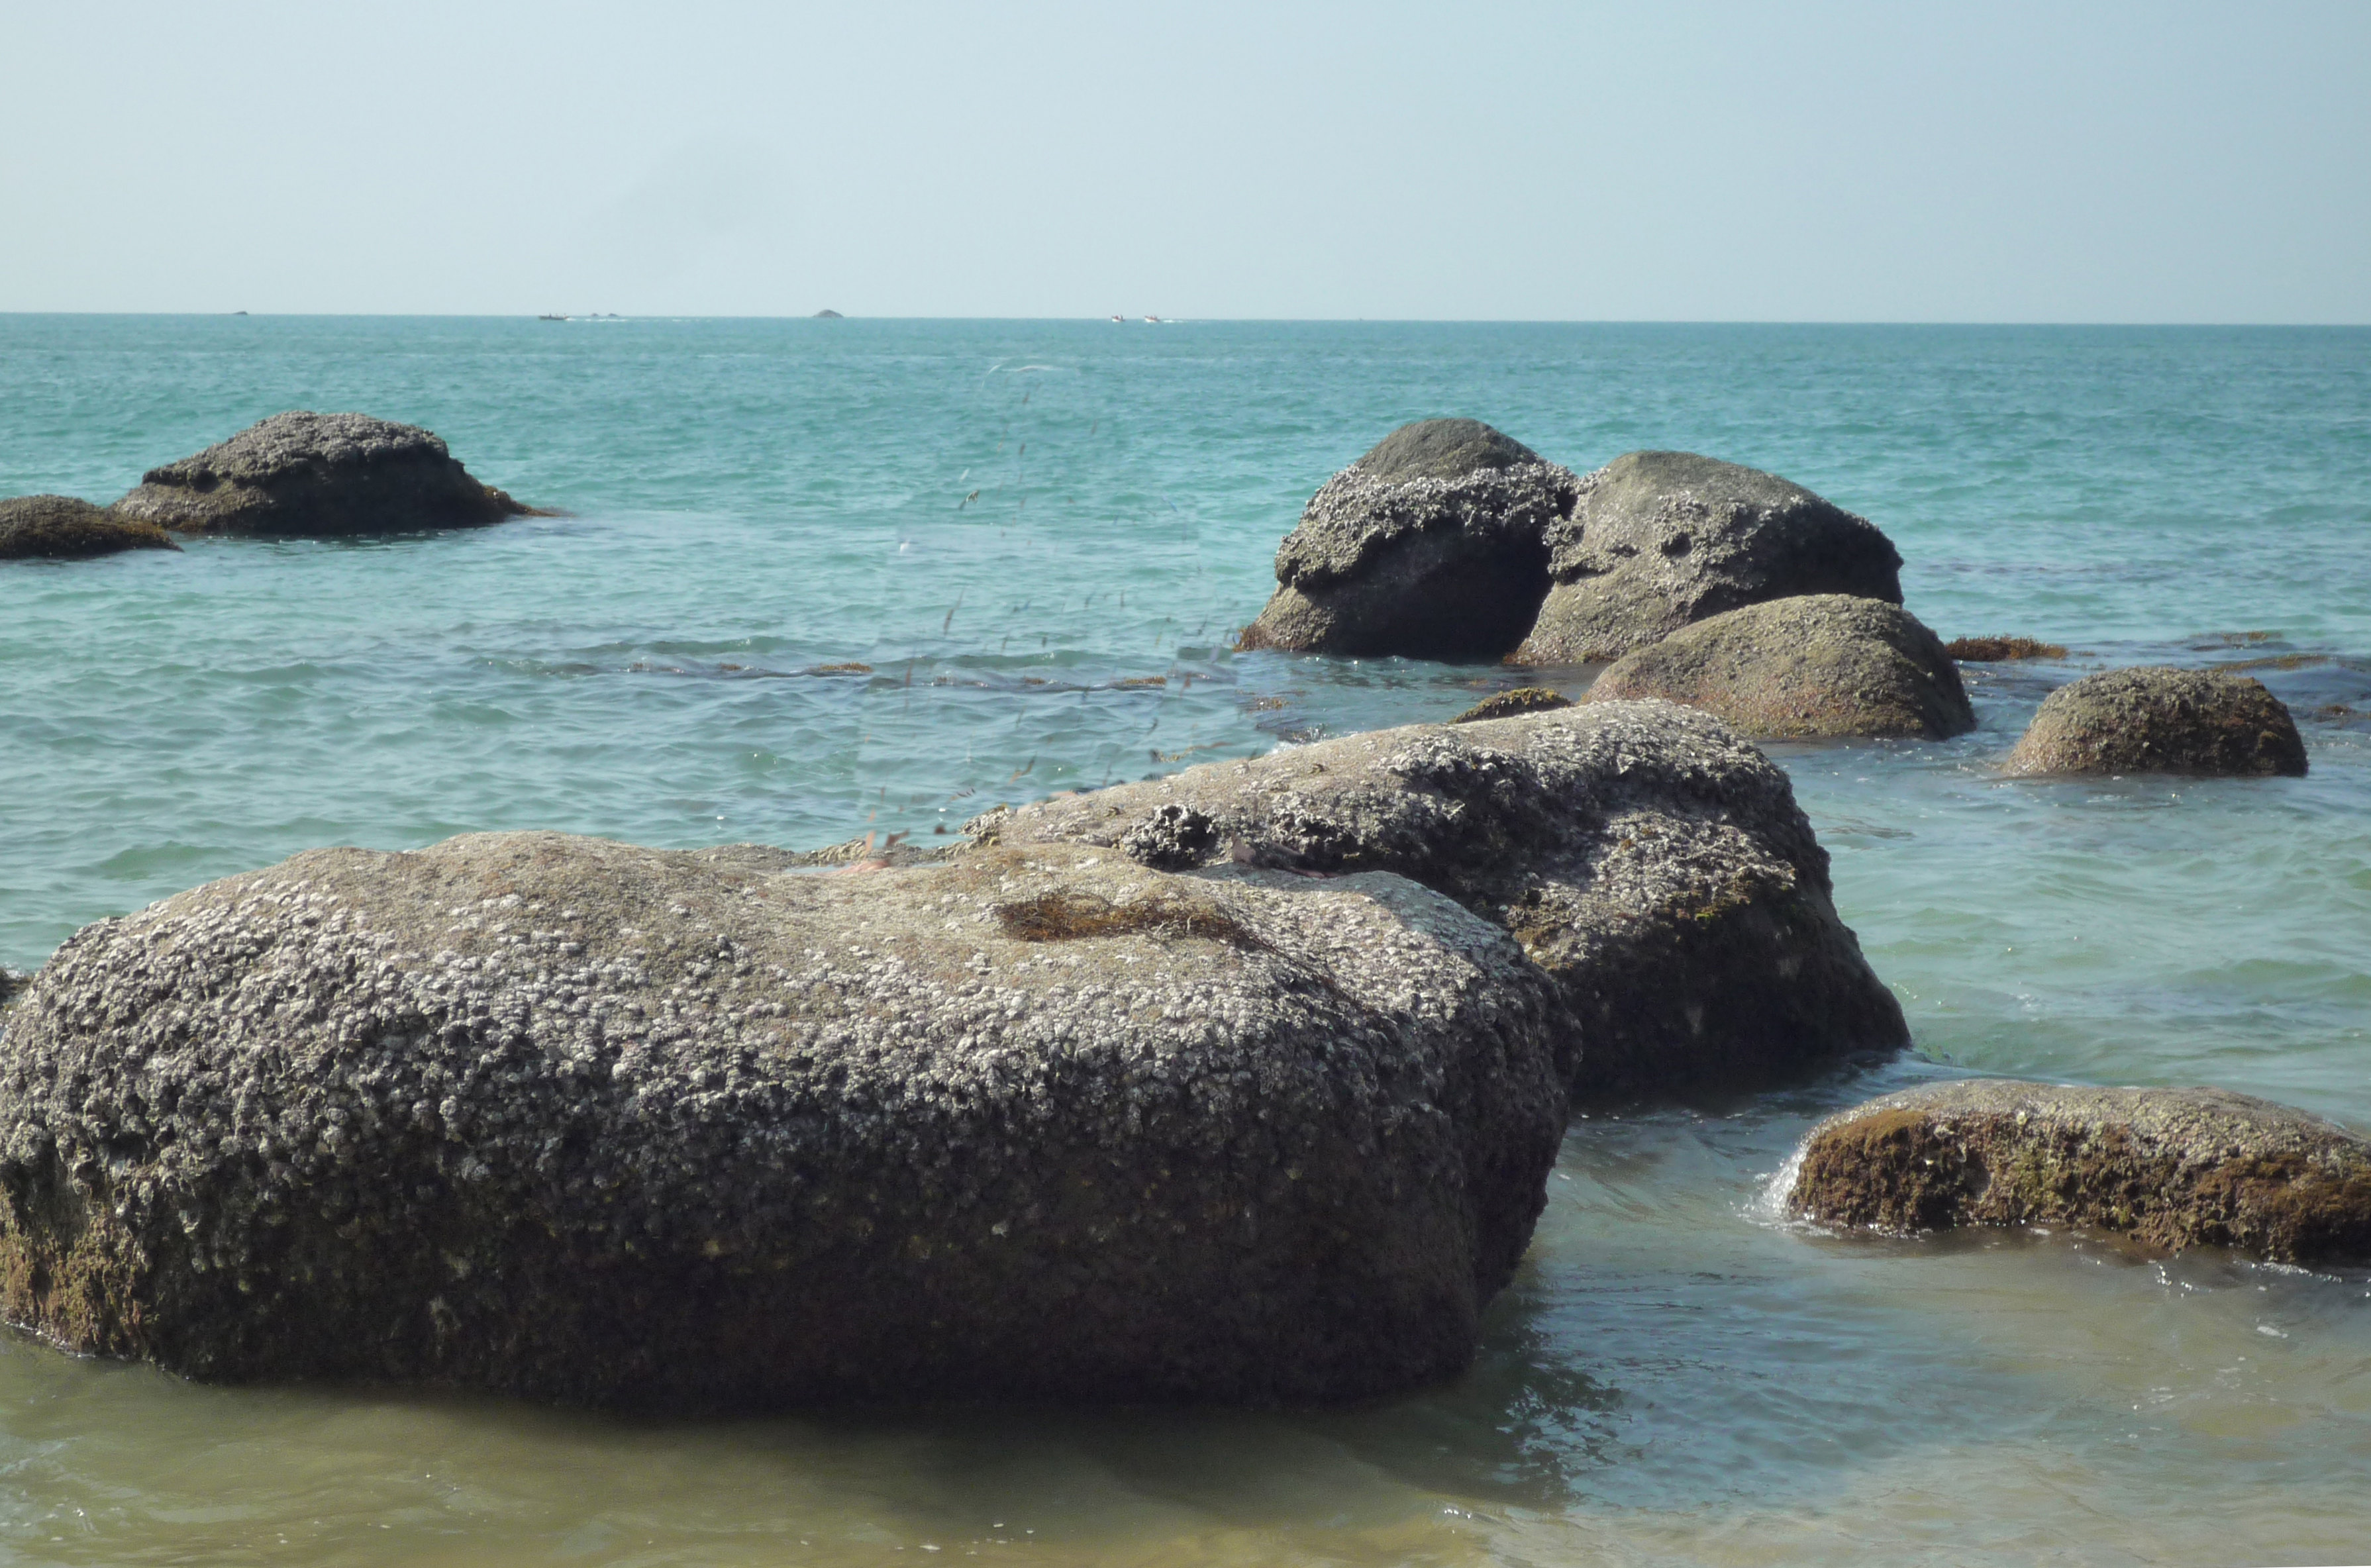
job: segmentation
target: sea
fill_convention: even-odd
[[[2065,645],[2065,659],[1966,668],[1980,727],[1956,741],[1771,745],[1832,857],[1837,905],[1911,1018],[1916,1047],[1894,1062],[1786,1089],[1576,1119],[1530,1253],[1461,1379],[1351,1410],[831,1409],[733,1421],[659,1420],[387,1387],[215,1387],[0,1336],[0,1562],[101,1564],[721,1565],[990,1560],[1019,1564],[2319,1563],[2371,1562],[2371,1270],[2266,1266],[2212,1251],[2154,1257],[2097,1234],[1992,1231],[1895,1239],[1791,1225],[1773,1188],[1814,1119],[1872,1093],[1957,1075],[2232,1088],[2371,1129],[2371,329],[107,317],[0,315],[0,490],[114,498],[143,474],[283,409],[355,409],[435,429],[475,475],[559,515],[356,543],[212,541],[81,563],[0,564],[0,963],[29,971],[81,925],[318,845],[411,848],[478,829],[555,828],[658,846],[945,841],[983,808],[1457,712],[1490,691],[1544,679],[1578,694],[1593,673],[1230,651],[1273,586],[1272,552],[1318,484],[1404,421],[1470,415],[1579,470],[1638,447],[1687,449],[1778,472],[1875,521],[1900,547],[1908,607],[1944,637],[2011,632]],[[2311,758],[2300,780],[2009,779],[1997,766],[2046,691],[2088,671],[2142,663],[2245,670],[2291,705]]]

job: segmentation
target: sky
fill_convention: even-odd
[[[2371,323],[2371,0],[2114,4],[238,4],[0,1],[0,311],[673,314],[1195,317],[2305,323]]]

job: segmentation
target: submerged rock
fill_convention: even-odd
[[[1968,663],[1984,663],[2065,659],[2069,651],[2065,647],[2019,636],[1957,638],[1945,646],[1951,659]]]
[[[1627,454],[1578,481],[1578,498],[1568,515],[1549,530],[1551,588],[1514,660],[1527,664],[1611,661],[1702,619],[1753,603],[1798,595],[1842,594],[1901,603],[1900,555],[1876,525],[1777,476],[1692,454],[1648,451]]]
[[[2103,671],[2058,688],[2045,698],[2006,763],[2008,771],[2028,774],[2166,773],[2213,776],[2304,776],[2308,768],[2305,745],[2287,708],[2257,679],[2228,673],[2156,666]]]
[[[179,549],[163,530],[151,524],[131,519],[77,498],[48,494],[0,499],[0,560],[31,559],[80,559],[140,548]]]
[[[272,416],[200,454],[148,471],[140,485],[115,504],[117,513],[179,532],[330,537],[490,524],[535,512],[469,476],[436,434],[361,414],[294,411]]]
[[[1275,559],[1279,589],[1239,640],[1243,649],[1274,648],[1362,656],[1398,655],[1444,659],[1497,658],[1520,643],[1548,588],[1546,530],[1571,509],[1574,476],[1488,426],[1471,420],[1432,420],[1404,426],[1319,489]]]
[[[2283,1262],[2371,1258],[2371,1142],[2320,1118],[2257,1099],[2212,1089],[2091,1089],[2003,1080],[1969,1080],[1891,1094],[1829,1117],[1810,1133],[1789,1201],[1798,1214],[1831,1223],[1906,1232],[1968,1225],[2088,1227],[2120,1232],[2159,1249],[2217,1245]]]
[[[1544,1036],[1545,986],[1504,933],[1401,877],[1318,882],[1239,867],[1166,876],[1111,853],[1062,846],[972,852],[961,864],[816,874],[773,849],[665,852],[551,833],[464,836],[415,854],[321,849],[84,929],[52,956],[0,1036],[0,1309],[64,1344],[217,1379],[361,1377],[682,1409],[848,1399],[1333,1401],[1378,1395],[1458,1372],[1474,1354],[1477,1316],[1525,1247],[1563,1127],[1564,1102]]]
[[[1485,698],[1448,721],[1452,723],[1463,723],[1556,709],[1572,706],[1572,700],[1552,688],[1532,686],[1515,688],[1500,692]]]
[[[1000,846],[1065,842],[1132,847],[1150,824],[1190,815],[1217,857],[1325,875],[1384,869],[1436,889],[1511,932],[1556,985],[1559,1061],[1582,1099],[1769,1082],[1849,1053],[1899,1048],[1909,1037],[1898,1001],[1872,972],[1833,905],[1827,861],[1780,768],[1713,717],[1665,702],[1602,702],[1516,718],[1384,730],[1188,769],[1172,777],[989,812],[965,830]]]
[[[1972,730],[1976,721],[1956,667],[1934,632],[1896,604],[1827,594],[1778,599],[1717,615],[1625,656],[1602,673],[1588,693],[1590,701],[1656,697],[1708,709],[1749,734],[1774,737],[1904,736],[1940,739]]]

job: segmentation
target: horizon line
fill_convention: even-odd
[[[853,322],[1171,325],[1330,325],[1602,327],[1758,327],[2017,329],[2073,328],[2185,329],[2360,329],[2371,327],[2371,319],[2356,321],[1758,317],[1498,317],[1217,316],[1162,317],[1151,322],[1132,315],[1114,323],[1108,312],[1080,316],[862,315],[859,314],[688,312],[685,311],[550,313],[469,311],[201,310],[0,309],[0,317],[272,318],[385,320],[559,321],[850,321]]]

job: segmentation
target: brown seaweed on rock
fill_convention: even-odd
[[[162,528],[76,498],[49,494],[0,499],[0,559],[86,559],[134,549],[179,549]]]
[[[1968,1080],[1902,1091],[1837,1113],[1808,1136],[1788,1202],[1797,1212],[1818,1220],[1902,1234],[1968,1225],[2082,1227],[2113,1231],[2161,1251],[2215,1244],[2282,1262],[2371,1259],[2371,1142],[2322,1119],[2260,1100],[2211,1089],[2093,1089],[2004,1080]]]
[[[1959,637],[1947,644],[1944,651],[1954,660],[1969,663],[1987,663],[2065,659],[2069,651],[2065,646],[2018,636]]]

